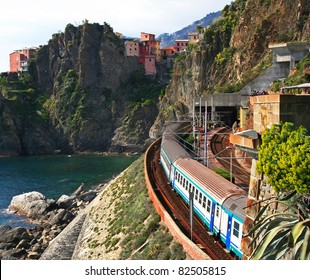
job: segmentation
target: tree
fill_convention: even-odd
[[[257,167],[258,173],[262,173],[267,176],[267,182],[273,187],[276,192],[288,192],[295,189],[300,194],[305,193],[309,193],[310,179],[310,145],[309,136],[307,130],[302,126],[295,128],[292,123],[284,122],[286,123],[275,124],[262,135],[262,143],[259,148]]]

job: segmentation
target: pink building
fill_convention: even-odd
[[[135,41],[126,40],[125,43],[126,55],[129,56],[138,56],[140,55],[139,48],[139,43],[136,39]]]
[[[155,75],[156,73],[156,56],[154,55],[146,55],[145,58],[144,64],[145,70],[145,74],[150,75]]]
[[[148,41],[155,41],[155,34],[145,33],[146,32],[141,32],[141,34],[140,38],[141,42]]]
[[[189,41],[188,39],[178,39],[180,40],[175,40],[175,53],[180,53],[186,49],[188,45]]]
[[[160,41],[156,41],[155,38],[155,34],[145,33],[146,32],[141,32],[141,36],[140,38],[141,42],[140,51],[140,60],[143,64],[144,63],[146,74],[152,75],[156,74],[156,61],[159,61],[161,56],[160,45]]]
[[[33,49],[29,49],[17,50],[10,54],[10,72],[23,72],[28,71],[28,69],[29,61],[32,56],[36,50],[32,48]]]

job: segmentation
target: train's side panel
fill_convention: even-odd
[[[194,195],[193,197],[194,203],[194,210],[204,224],[208,226],[212,232],[214,221],[214,210],[216,203],[200,186],[193,181],[189,175],[183,172],[176,167],[175,166],[175,171],[174,178],[172,186],[187,204],[189,204],[189,190],[193,191]]]
[[[223,204],[225,211],[229,217],[229,222],[227,230],[227,237],[225,241],[226,247],[230,250],[234,252],[237,256],[242,257],[241,245],[242,235],[243,237],[242,231],[242,227],[244,222],[245,216],[244,208],[246,204],[246,199],[247,199],[246,195],[235,195],[226,199]]]
[[[168,179],[169,182],[170,180],[170,176],[171,162],[168,157],[164,149],[162,147],[160,155],[160,161],[166,175]]]

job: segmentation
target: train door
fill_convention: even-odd
[[[230,247],[231,237],[231,230],[232,220],[232,216],[230,215],[228,215],[227,231],[226,234],[226,240],[225,244],[227,249],[231,248]]]
[[[242,224],[234,218],[232,219],[231,234],[231,243],[236,244],[234,245],[238,248],[240,248],[241,244],[242,234]]]
[[[211,213],[210,224],[210,231],[213,232],[214,223],[215,213],[215,207],[216,205],[213,201],[212,203]]]
[[[220,214],[221,210],[220,207],[217,203],[215,207],[214,221],[214,225],[215,229],[213,229],[217,232],[221,231],[220,230],[220,224],[221,214],[220,216],[221,212]]]

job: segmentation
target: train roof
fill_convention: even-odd
[[[225,200],[223,203],[223,207],[229,211],[234,213],[236,215],[241,219],[244,220],[246,216],[245,211],[245,209],[247,197],[246,195],[233,195]]]
[[[175,164],[177,168],[186,173],[186,175],[204,189],[209,194],[221,205],[225,202],[226,199],[235,195],[245,195],[246,197],[246,192],[237,186],[221,176],[213,171],[202,164],[192,159],[187,158],[176,160]]]
[[[172,163],[173,162],[180,158],[189,158],[191,157],[189,153],[175,140],[167,140],[163,142],[162,141],[161,148],[166,153]]]

